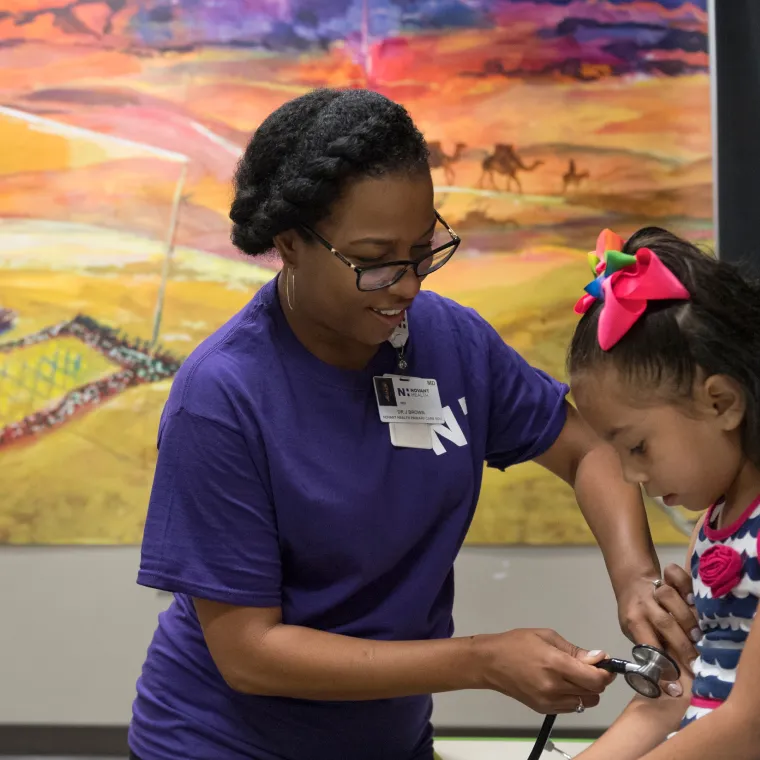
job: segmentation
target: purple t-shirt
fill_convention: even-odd
[[[172,605],[161,615],[137,688],[129,739],[133,751],[144,760],[420,760],[432,757],[431,696],[357,702],[317,701],[244,695],[234,691],[222,680],[205,644],[191,597],[245,606],[282,606],[283,622],[377,641],[433,639],[452,636],[453,564],[471,522],[480,491],[484,461],[499,469],[534,458],[552,445],[564,424],[566,386],[527,365],[478,314],[430,292],[421,292],[409,310],[408,374],[437,380],[446,423],[434,429],[432,450],[394,448],[378,413],[371,377],[395,371],[396,352],[386,343],[364,371],[347,371],[325,364],[305,350],[289,328],[276,296],[276,279],[264,286],[247,306],[197,348],[179,370],[161,419],[158,436],[158,460],[145,529],[138,583],[176,593]]]

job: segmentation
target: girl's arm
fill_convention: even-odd
[[[668,735],[676,731],[690,702],[692,681],[689,671],[681,664],[683,695],[677,699],[664,695],[657,699],[652,699],[636,696],[612,725],[591,747],[578,755],[578,760],[643,760],[643,755],[649,760],[649,753],[665,741]],[[691,567],[691,559],[703,520],[698,521],[693,531],[687,554],[685,567]]]
[[[727,701],[711,713],[693,722],[671,739],[643,756],[640,760],[713,760],[717,758],[729,760],[758,760],[760,756],[760,690],[757,685],[760,678],[760,626],[753,626],[743,650],[737,671],[737,678]]]
[[[676,731],[690,701],[690,693],[691,679],[684,678],[684,695],[676,699],[664,696],[654,700],[639,696],[633,699],[618,718],[603,735],[588,748],[577,756],[577,760],[638,760],[662,743],[670,733]],[[684,755],[678,759],[683,760]]]

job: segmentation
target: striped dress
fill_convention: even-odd
[[[710,509],[700,530],[691,561],[691,573],[693,581],[696,608],[703,637],[697,647],[699,655],[693,667],[695,677],[690,705],[681,723],[681,728],[709,713],[727,699],[734,683],[740,657],[756,612],[760,590],[760,564],[758,560],[758,534],[760,530],[760,497],[734,523],[719,529],[715,527],[718,523],[723,504],[719,503]]]

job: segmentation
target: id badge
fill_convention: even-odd
[[[393,446],[400,448],[433,449],[432,426],[424,423],[389,423],[390,435],[390,439]]]
[[[436,380],[430,379],[393,375],[375,376],[374,381],[375,392],[381,421],[388,423],[407,424],[420,424],[431,425],[444,423],[444,416]]]

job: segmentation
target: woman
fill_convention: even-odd
[[[673,646],[691,649],[685,634],[695,623],[685,602],[669,616],[653,600],[651,581],[659,576],[639,491],[624,484],[614,452],[596,441],[565,400],[567,387],[528,366],[478,314],[420,288],[420,279],[446,264],[460,241],[433,208],[433,189],[424,140],[403,108],[372,91],[317,90],[283,105],[262,123],[245,151],[235,178],[233,242],[252,257],[276,247],[284,269],[238,314],[197,348],[178,373],[160,423],[158,460],[145,531],[139,583],[176,593],[175,601],[161,618],[138,685],[130,736],[131,750],[139,760],[190,758],[278,760],[355,759],[427,760],[432,757],[431,708],[433,693],[463,689],[494,689],[542,712],[568,712],[596,704],[609,679],[554,631],[522,629],[489,636],[452,638],[453,563],[469,527],[481,485],[483,462],[500,469],[533,459],[573,485],[584,513],[603,548],[624,622],[637,639],[657,641],[656,627]],[[374,380],[390,374],[416,378],[391,393],[376,393]]]

